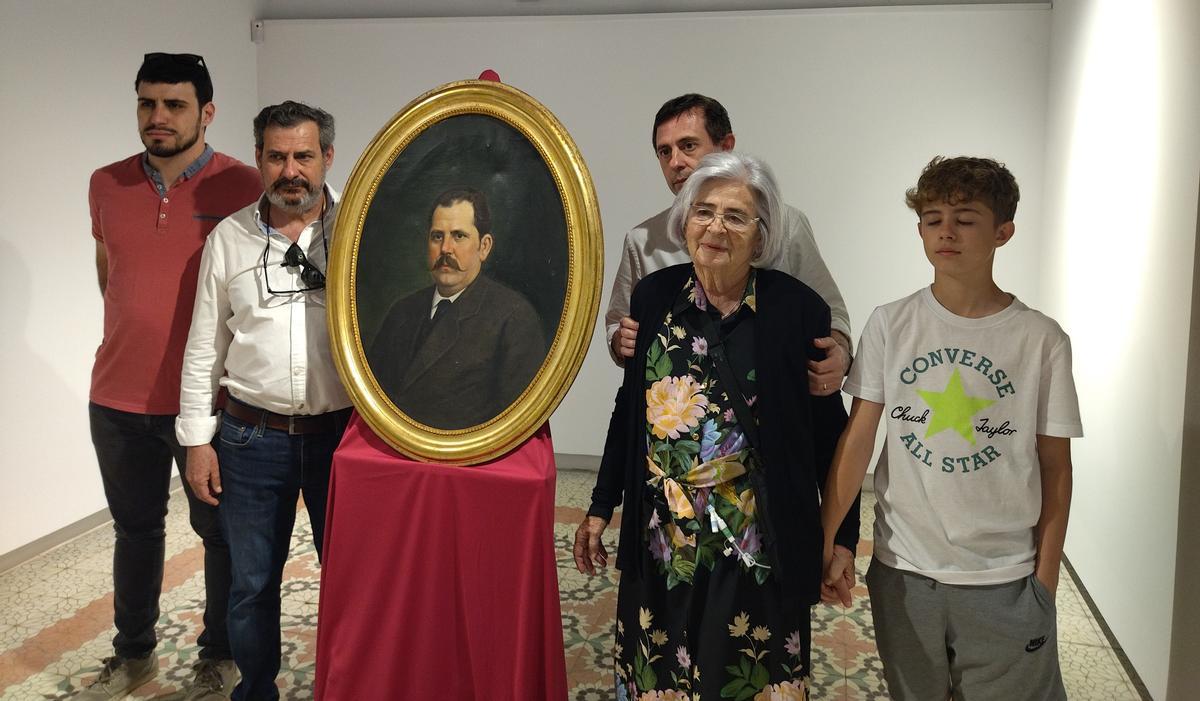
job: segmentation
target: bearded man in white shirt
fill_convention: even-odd
[[[233,577],[228,618],[231,651],[242,676],[232,699],[278,699],[275,680],[280,666],[280,587],[299,496],[302,492],[320,559],[331,459],[349,417],[350,402],[336,374],[327,333],[324,271],[337,208],[335,195],[324,181],[333,160],[334,119],[327,112],[291,101],[264,108],[254,120],[257,164],[263,179],[264,197],[217,224],[204,246],[191,327],[184,355],[177,434],[180,444],[188,447],[187,480],[201,500],[218,506],[221,525],[229,542]],[[228,395],[221,416],[214,416],[220,387]]]
[[[831,308],[832,337],[816,339],[815,344],[827,353],[824,360],[809,362],[809,391],[816,396],[827,396],[839,390],[850,363],[849,319],[843,298],[820,254],[808,218],[798,209],[787,204],[783,209],[782,226],[784,253],[778,269],[795,277],[818,293]],[[656,115],[652,131],[653,148],[667,184],[673,194],[678,193],[702,157],[712,152],[734,150],[735,138],[727,111],[716,99],[692,93],[667,100]],[[638,324],[629,316],[630,300],[633,289],[642,278],[657,270],[690,261],[687,249],[666,234],[668,209],[637,225],[627,234],[605,317],[610,356],[620,366],[633,354]]]

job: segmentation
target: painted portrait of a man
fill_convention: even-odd
[[[331,336],[339,372],[360,415],[377,435],[403,456],[447,464],[477,464],[503,456],[542,429],[579,371],[593,334],[603,272],[602,237],[598,203],[586,165],[564,126],[540,103],[517,89],[490,80],[452,82],[413,100],[383,128],[361,156],[348,183],[329,267]]]
[[[522,295],[490,277],[483,269],[494,248],[500,245],[492,229],[490,209],[485,194],[472,188],[454,188],[438,195],[430,208],[426,249],[431,284],[399,300],[389,309],[367,355],[381,388],[403,412],[421,423],[447,429],[463,428],[483,423],[499,414],[516,399],[534,377],[545,354],[545,342],[535,309]]]

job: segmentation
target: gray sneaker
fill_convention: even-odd
[[[78,692],[73,698],[85,701],[105,701],[124,698],[132,691],[155,677],[158,669],[158,658],[153,654],[145,658],[126,658],[115,656],[104,659],[102,668],[98,677],[86,687]]]
[[[192,667],[195,673],[191,684],[181,701],[221,701],[229,698],[240,676],[233,660],[221,660],[201,659]]]

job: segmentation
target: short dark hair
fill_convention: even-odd
[[[934,202],[945,202],[952,205],[978,200],[984,203],[993,211],[997,225],[1013,221],[1020,195],[1016,180],[1004,164],[988,158],[970,157],[945,158],[937,155],[925,167],[916,186],[906,191],[906,204],[919,215],[925,206]]]
[[[441,193],[434,201],[433,205],[430,209],[428,219],[432,220],[434,212],[441,207],[449,207],[458,202],[468,202],[473,206],[474,224],[481,238],[485,234],[492,234],[490,210],[485,196],[481,191],[470,188],[454,188]]]
[[[176,54],[155,52],[145,54],[143,62],[135,78],[135,91],[142,82],[177,84],[186,82],[192,84],[196,93],[198,104],[201,108],[211,102],[213,97],[213,85],[203,57],[195,54]]]
[[[263,108],[255,118],[253,124],[256,149],[262,150],[264,141],[264,131],[268,126],[291,127],[306,121],[312,121],[318,125],[320,146],[322,152],[328,151],[333,144],[335,135],[335,124],[333,116],[321,109],[298,102],[289,100]]]
[[[651,136],[652,146],[656,146],[657,129],[664,123],[694,109],[700,109],[704,119],[706,131],[714,144],[718,143],[732,132],[732,126],[726,109],[715,99],[700,94],[690,93],[672,99],[663,104],[656,114]]]

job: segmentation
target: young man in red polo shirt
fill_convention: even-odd
[[[212,83],[203,59],[193,54],[147,54],[135,80],[138,129],[145,151],[97,170],[90,179],[89,196],[99,284],[104,300],[104,336],[97,351],[90,392],[90,426],[108,504],[114,520],[114,656],[106,659],[97,679],[76,695],[83,699],[119,699],[157,674],[158,661],[154,653],[165,550],[165,523],[172,460],[183,472],[187,452],[175,441],[174,422],[179,410],[180,371],[193,305],[201,249],[211,229],[222,219],[259,197],[263,185],[256,170],[207,146],[204,135],[215,114]],[[197,499],[184,479],[192,527],[204,543],[206,606],[195,677],[184,699],[227,699],[236,679],[226,628],[230,575],[229,549],[220,531],[216,508]]]

